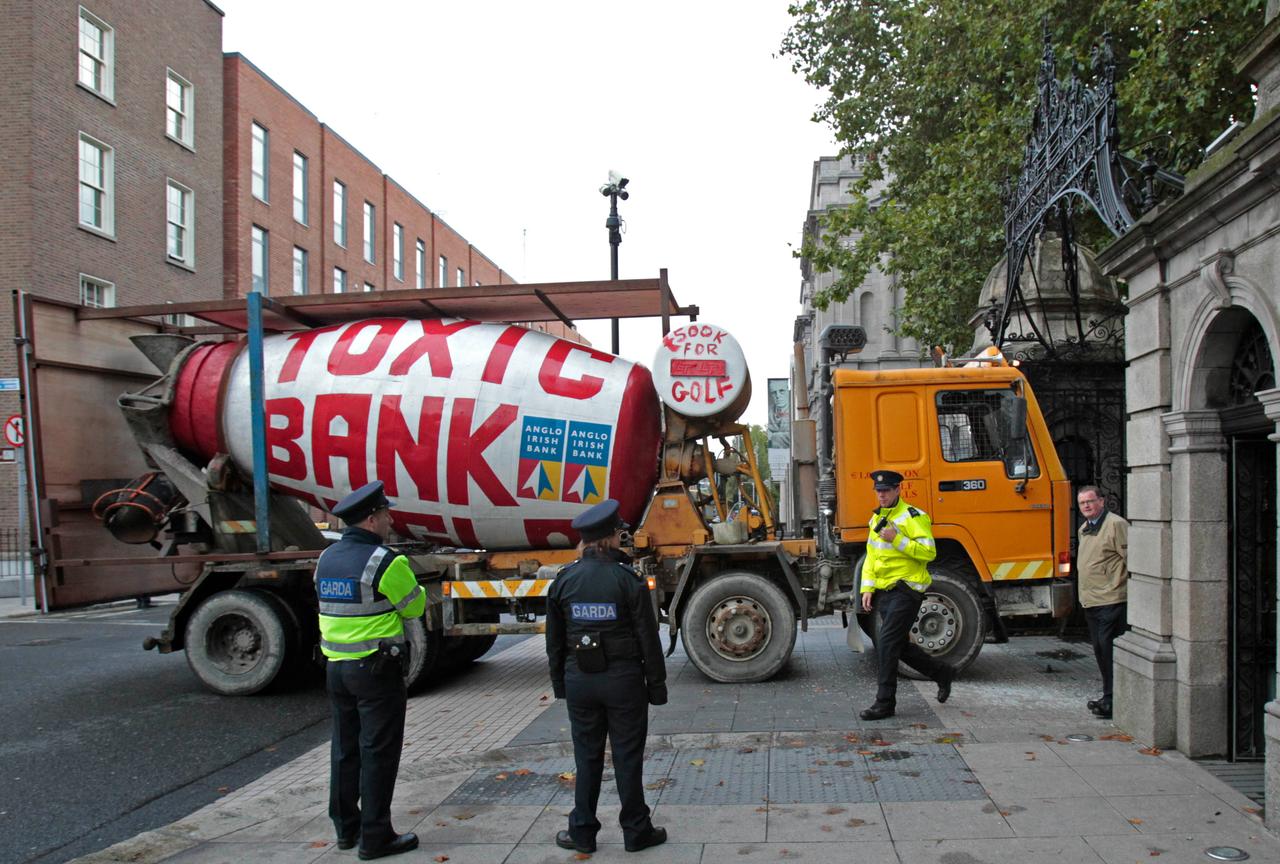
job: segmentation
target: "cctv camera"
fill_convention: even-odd
[[[623,189],[629,184],[629,178],[623,177],[618,181],[618,185],[619,189]]]

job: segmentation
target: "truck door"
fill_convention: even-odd
[[[1009,386],[961,389],[936,389],[934,404],[936,415],[935,440],[933,522],[961,525],[973,536],[990,569],[990,578],[1000,581],[1053,577],[1051,484],[1026,430],[1025,403]]]

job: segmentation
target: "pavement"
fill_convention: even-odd
[[[932,683],[901,680],[897,716],[870,724],[857,718],[874,690],[874,656],[850,652],[838,622],[820,618],[800,635],[791,664],[773,681],[750,685],[714,685],[693,667],[679,648],[668,661],[670,704],[651,709],[645,780],[654,822],[669,829],[669,843],[640,853],[625,853],[616,821],[618,802],[607,767],[599,814],[604,825],[593,860],[639,862],[870,861],[906,864],[996,864],[1000,862],[1206,862],[1209,847],[1235,846],[1256,861],[1280,862],[1280,842],[1263,827],[1259,806],[1177,752],[1155,750],[1087,712],[1084,702],[1096,696],[1097,669],[1086,645],[1044,636],[1016,637],[1006,645],[987,645],[943,706],[936,703]],[[397,831],[417,831],[422,846],[395,861],[509,864],[587,860],[553,845],[572,806],[572,757],[565,704],[552,700],[541,638],[531,638],[480,661],[472,671],[411,699],[393,817]],[[327,813],[328,746],[324,744],[183,819],[79,859],[83,862],[246,862],[355,862],[355,851],[339,851]]]

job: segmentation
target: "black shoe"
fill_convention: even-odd
[[[1102,699],[1095,699],[1087,701],[1087,706],[1088,710],[1092,712],[1096,712],[1099,708],[1102,703]]]
[[[647,830],[641,833],[632,840],[624,843],[627,852],[635,852],[665,843],[668,837],[666,829],[661,827],[656,827],[651,825]]]
[[[337,838],[336,844],[338,849],[343,850],[350,850],[356,846],[357,840],[355,837],[345,837],[341,836]]]
[[[1092,713],[1100,719],[1112,719],[1113,715],[1113,705],[1111,700],[1099,700],[1096,706],[1092,709]]]
[[[357,853],[360,860],[370,860],[404,853],[418,848],[419,840],[415,833],[405,833],[398,836],[387,845],[378,849],[371,849],[360,848]]]
[[[867,709],[864,709],[859,715],[863,720],[872,721],[883,719],[894,716],[895,712],[895,707],[893,704],[877,702]]]
[[[949,698],[955,674],[954,670],[948,666],[939,676],[937,680],[937,700],[939,704],[945,703]]]
[[[556,845],[561,848],[569,850],[575,850],[584,853],[594,853],[597,849],[597,845],[594,839],[587,843],[579,844],[572,837],[569,831],[565,830],[560,830],[557,834],[555,838]]]

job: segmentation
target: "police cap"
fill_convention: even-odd
[[[624,525],[618,515],[619,507],[619,502],[613,499],[607,499],[583,512],[573,519],[571,527],[578,532],[583,541],[592,541],[608,537]]]
[[[878,491],[886,491],[900,486],[903,480],[903,475],[897,472],[885,469],[873,471],[871,475],[874,484],[874,488]]]
[[[383,481],[373,481],[353,491],[339,501],[332,509],[332,513],[349,524],[357,524],[381,509],[393,507],[395,502],[386,497]]]

